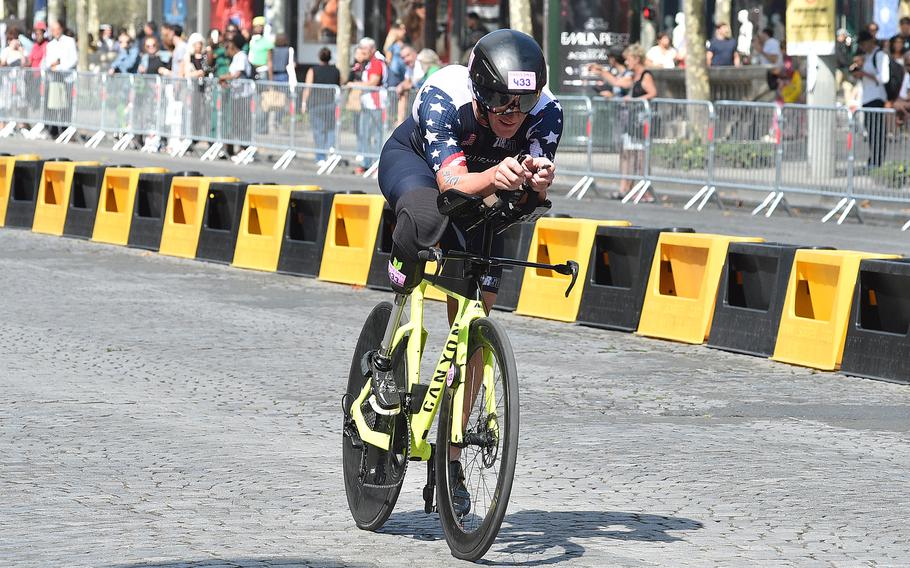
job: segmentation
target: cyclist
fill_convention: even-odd
[[[505,28],[485,35],[475,45],[467,67],[453,64],[434,73],[419,91],[410,115],[393,133],[380,154],[379,187],[397,216],[388,274],[395,292],[409,294],[424,277],[417,253],[438,244],[443,250],[482,251],[483,230],[467,231],[438,212],[437,195],[451,189],[487,197],[498,191],[519,191],[526,182],[543,200],[556,172],[553,162],[562,131],[563,116],[560,104],[546,88],[547,69],[542,50],[530,35]],[[376,411],[385,414],[397,413],[400,400],[391,373],[373,373],[371,403]],[[457,452],[449,455],[453,494],[461,516],[470,511],[470,496],[463,482],[464,476]],[[498,291],[501,268],[494,268],[482,284],[485,307],[489,312]],[[479,380],[472,380],[471,364],[466,382],[465,408],[469,411],[479,388]],[[493,256],[502,256],[502,239],[493,242]],[[449,298],[449,318],[455,313],[456,303]],[[526,154],[521,163],[515,158]]]

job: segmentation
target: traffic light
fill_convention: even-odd
[[[650,5],[646,5],[642,10],[642,19],[649,21],[655,21],[657,17],[656,10]]]

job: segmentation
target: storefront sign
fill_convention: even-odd
[[[599,0],[561,0],[559,18],[560,30],[558,48],[558,62],[551,67],[555,79],[553,89],[560,93],[588,93],[600,83],[600,75],[589,71],[589,66],[593,63],[606,66],[610,52],[620,53],[629,43],[630,33],[630,2],[626,0],[617,1]]]
[[[788,0],[786,23],[787,54],[792,56],[831,55],[835,53],[835,20],[836,12],[834,0]]]

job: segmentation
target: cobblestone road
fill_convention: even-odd
[[[339,402],[354,338],[369,308],[387,294],[277,275],[249,272],[131,250],[6,229],[0,233],[0,565],[9,566],[350,566],[461,565],[450,557],[436,517],[422,513],[422,469],[413,467],[394,515],[380,533],[356,531],[347,511],[340,472]],[[910,535],[906,529],[910,459],[910,388],[812,371],[762,360],[598,330],[498,314],[512,334],[522,376],[522,423],[520,456],[509,516],[486,561],[503,566],[907,565],[910,561]],[[442,306],[433,304],[437,324],[430,332],[441,330]]]

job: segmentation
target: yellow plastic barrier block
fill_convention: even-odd
[[[151,167],[138,168],[128,167],[111,167],[106,169],[102,184],[92,237],[92,241],[126,246],[128,242],[138,183],[140,174],[147,173],[167,173],[167,168]]]
[[[159,254],[187,258],[195,258],[210,184],[222,182],[235,182],[240,180],[232,177],[174,177],[171,184],[162,231]]]
[[[291,193],[295,191],[307,191],[318,190],[319,186],[255,185],[247,186],[232,266],[242,268],[273,272],[277,270],[282,245]]]
[[[780,323],[773,360],[825,370],[836,370],[840,365],[842,359],[855,286],[861,259],[894,259],[900,256],[838,250],[813,250],[805,249],[796,251]]]
[[[12,180],[16,162],[17,160],[28,161],[35,161],[40,159],[39,155],[29,154],[21,154],[13,156],[0,156],[0,227],[5,226],[5,222],[10,192],[12,188]]]
[[[325,281],[365,286],[367,281],[385,200],[381,195],[338,194],[334,198],[329,220],[318,279]]]
[[[764,242],[761,238],[740,237],[693,233],[673,233],[665,232],[660,235],[651,268],[641,316],[637,334],[699,345],[705,341],[711,328],[717,292],[727,254],[728,245],[732,242]]]
[[[515,313],[573,323],[577,318],[589,262],[597,228],[601,226],[630,226],[629,221],[612,221],[566,218],[542,218],[536,222],[527,260],[533,262],[560,264],[572,259],[579,264],[579,278],[568,298],[564,294],[571,280],[570,276],[558,274],[551,270],[526,268]]]
[[[100,163],[93,161],[84,161],[80,162],[45,162],[39,186],[32,231],[59,236],[63,234],[75,169],[79,166],[96,166]]]

